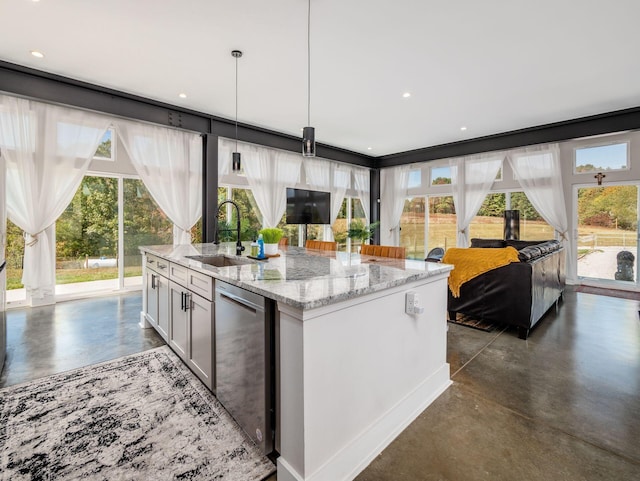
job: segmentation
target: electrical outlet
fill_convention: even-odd
[[[406,292],[405,303],[405,312],[410,315],[414,314],[415,292]]]
[[[406,292],[405,303],[405,312],[410,315],[415,315],[424,313],[424,307],[421,307],[419,301],[419,297],[417,293],[413,291]]]

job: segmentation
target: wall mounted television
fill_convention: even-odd
[[[287,199],[286,208],[286,224],[330,224],[330,211],[331,201],[329,192],[306,190],[302,189],[286,188]]]

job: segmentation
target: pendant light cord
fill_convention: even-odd
[[[308,50],[308,119],[307,126],[311,126],[310,119],[310,92],[311,88],[310,73],[310,12],[311,0],[308,0],[308,46],[307,44]]]
[[[236,153],[238,150],[238,58],[236,55],[235,60],[235,89],[235,127]]]

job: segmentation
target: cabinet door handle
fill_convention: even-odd
[[[191,298],[191,293],[187,292],[186,294],[185,292],[185,312],[190,309],[191,309],[191,301],[190,296]]]
[[[184,311],[185,309],[185,296],[184,292],[181,292],[181,311]]]
[[[153,273],[151,276],[151,287],[152,289],[156,289],[156,277]]]
[[[152,259],[147,259],[147,263],[149,264],[153,264],[154,262],[154,260]]]

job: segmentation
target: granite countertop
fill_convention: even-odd
[[[265,261],[253,261],[242,256],[249,264],[220,267],[214,267],[186,256],[208,256],[223,255],[235,259],[235,243],[226,243],[221,245],[209,244],[140,246],[141,251],[155,255],[266,297],[302,309],[312,309],[347,300],[411,282],[448,273],[454,267],[446,264],[425,262],[421,260],[402,260],[351,254],[344,252],[325,252],[290,246],[279,251],[280,256],[269,258]]]

